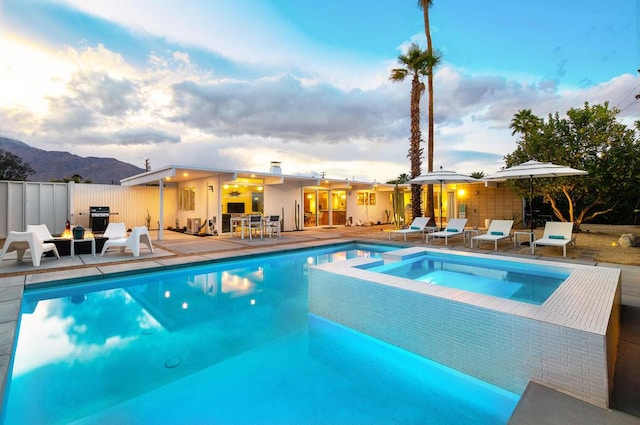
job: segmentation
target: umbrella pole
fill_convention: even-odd
[[[439,209],[440,211],[440,231],[444,230],[443,229],[443,219],[442,215],[443,197],[443,182],[441,179],[440,184],[440,195],[439,193],[440,201]]]

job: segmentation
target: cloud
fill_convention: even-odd
[[[90,128],[114,118],[123,118],[133,111],[139,109],[141,105],[138,96],[137,85],[127,80],[117,80],[107,74],[88,71],[81,71],[72,75],[67,84],[65,93],[59,96],[47,96],[50,105],[47,117],[43,120],[42,127],[45,131],[52,131],[63,132],[69,129],[79,130],[85,128]]]
[[[302,140],[310,143],[321,142],[335,143],[361,137],[377,139],[387,136],[387,127],[404,118],[407,107],[402,98],[391,93],[387,87],[370,90],[343,90],[329,84],[307,83],[303,80],[290,75],[284,75],[247,81],[223,80],[200,83],[183,82],[173,85],[173,103],[178,111],[172,120],[223,136],[256,135],[264,137],[274,137],[284,140]]]

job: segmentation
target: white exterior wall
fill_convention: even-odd
[[[207,220],[218,214],[215,205],[219,204],[218,197],[220,192],[217,178],[208,178],[181,182],[176,190],[174,198],[175,204],[173,211],[175,216],[174,220],[165,222],[165,227],[175,227],[175,219],[179,220],[179,227],[187,226],[188,219],[200,219],[202,224]],[[191,187],[195,188],[195,210],[179,210],[179,203],[178,205],[179,193],[186,187]],[[214,188],[213,192],[208,190],[210,185]],[[165,210],[167,207],[165,191]]]
[[[302,217],[303,213],[301,204],[303,196],[303,186],[298,182],[294,183],[287,183],[275,185],[266,185],[264,191],[264,213],[267,215],[280,215],[284,222],[284,231],[291,231],[296,230],[295,223],[295,200],[300,207],[300,226],[302,229],[303,221]]]
[[[383,191],[365,191],[349,190],[347,193],[347,218],[352,217],[354,225],[359,222],[363,224],[373,223],[374,224],[387,222],[387,218],[385,210],[388,210],[392,215],[393,207],[390,194],[393,192]],[[376,197],[376,201],[375,205],[358,205],[358,193],[364,193],[362,192],[375,193]]]

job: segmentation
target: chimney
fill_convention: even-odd
[[[281,166],[281,162],[277,161],[271,161],[270,166],[270,173],[275,174],[282,174]]]

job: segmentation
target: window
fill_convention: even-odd
[[[357,205],[376,205],[376,194],[374,193],[365,192],[361,192],[357,194]]]
[[[185,211],[191,211],[195,210],[195,187],[184,187],[179,193],[179,209]]]

